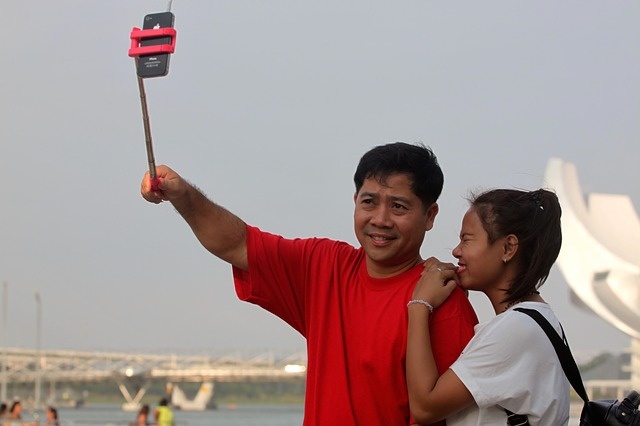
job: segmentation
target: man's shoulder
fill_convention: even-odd
[[[467,292],[459,287],[456,288],[443,304],[436,309],[434,313],[433,322],[454,319],[460,319],[471,323],[475,325],[479,322],[475,311],[469,300]]]
[[[286,236],[263,230],[257,226],[247,225],[247,232],[255,238],[282,240],[297,244],[310,244],[316,246],[355,251],[360,250],[349,243],[328,237],[316,236],[298,236],[294,237]]]

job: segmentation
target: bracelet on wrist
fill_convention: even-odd
[[[407,303],[407,307],[408,307],[413,304],[420,304],[426,306],[429,310],[430,313],[433,313],[434,307],[428,302],[424,300],[418,299],[413,299],[415,300],[411,300]]]

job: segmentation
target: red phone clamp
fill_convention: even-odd
[[[131,42],[131,46],[128,53],[128,56],[133,57],[138,57],[142,55],[149,55],[166,53],[171,54],[175,52],[176,36],[176,30],[172,28],[142,29],[134,27],[131,32],[130,36]],[[146,46],[140,46],[141,40],[160,37],[170,37],[171,43]]]

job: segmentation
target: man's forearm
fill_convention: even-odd
[[[173,206],[189,225],[197,238],[206,249],[217,257],[243,270],[248,270],[246,243],[246,224],[238,217],[223,207],[216,204],[209,199],[193,185],[189,185],[188,189],[182,197],[170,201]]]

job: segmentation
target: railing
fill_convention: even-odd
[[[258,354],[242,356],[237,354],[217,356],[168,354],[168,355],[107,352],[47,351],[38,352],[34,350],[10,348],[1,350],[6,353],[7,365],[6,377],[0,377],[0,380],[6,380],[12,383],[33,383],[38,375],[44,380],[59,382],[97,381],[137,377],[151,379],[165,379],[173,381],[199,381],[210,379],[233,381],[254,378],[280,380],[288,378],[305,377],[306,356],[303,352],[284,356],[276,356],[274,352],[265,352]],[[35,368],[38,362],[41,366],[39,370]],[[300,367],[291,369],[292,365]]]

